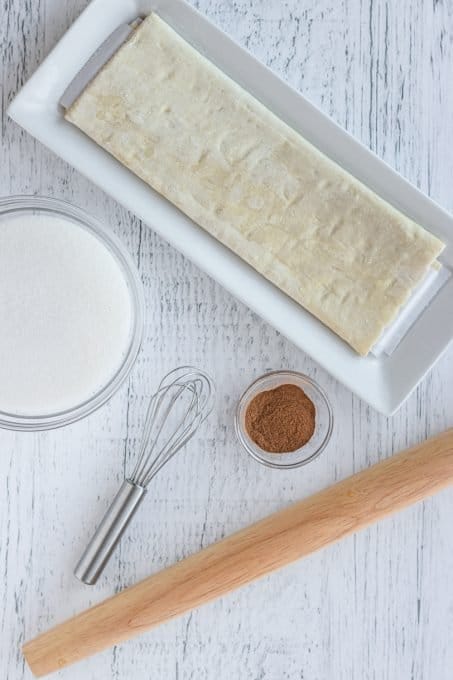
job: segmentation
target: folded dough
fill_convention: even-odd
[[[365,356],[444,247],[441,241],[392,207],[300,136],[188,44],[157,15],[151,14],[97,75],[67,112],[66,117],[146,182],[350,344],[359,353]]]

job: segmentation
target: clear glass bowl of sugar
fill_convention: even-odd
[[[142,285],[133,260],[120,240],[96,219],[72,204],[52,198],[32,196],[11,196],[0,200],[0,427],[17,430],[46,430],[70,424],[86,416],[104,404],[115,392],[127,377],[137,357],[142,340],[144,320],[144,302]]]

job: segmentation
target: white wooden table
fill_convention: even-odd
[[[379,416],[108,197],[5,118],[6,105],[86,4],[86,0],[6,0],[0,9],[2,118],[0,194],[39,193],[70,199],[109,223],[135,256],[145,287],[148,317],[144,348],[129,380],[109,404],[84,421],[62,430],[38,434],[0,433],[0,680],[31,678],[19,650],[22,643],[36,633],[260,517],[453,424],[453,349],[444,357],[394,418]],[[55,675],[67,679],[201,680],[205,678],[265,680],[451,680],[453,669],[453,491],[448,491],[302,562],[126,644]],[[198,8],[447,209],[453,210],[453,87],[453,3],[449,0],[341,0],[199,0]],[[145,506],[95,589],[84,587],[72,577],[72,567],[134,457],[147,398],[164,371],[187,361],[212,371],[218,386],[217,411],[192,448],[166,468],[152,486]],[[320,459],[306,469],[284,472],[262,468],[240,450],[231,427],[236,400],[249,381],[269,368],[288,367],[306,372],[322,383],[333,401],[336,423],[331,443]]]

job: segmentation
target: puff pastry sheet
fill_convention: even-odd
[[[67,112],[65,117],[196,222],[349,343],[359,353],[365,356],[444,247],[442,243],[426,230],[403,215],[311,145],[199,53],[155,14],[150,15],[97,75]]]

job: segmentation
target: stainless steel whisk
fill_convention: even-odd
[[[138,460],[132,475],[125,479],[116,496],[83,554],[76,567],[74,573],[80,580],[89,585],[96,583],[117,544],[144,497],[149,483],[167,462],[185,445],[212,410],[214,401],[214,386],[212,380],[206,373],[190,366],[184,366],[173,370],[164,377],[149,403]]]

